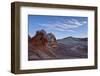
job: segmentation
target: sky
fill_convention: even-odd
[[[71,36],[73,37],[82,38],[88,37],[88,17],[84,17],[72,16],[53,16],[47,15],[49,16],[43,15],[28,15],[28,33],[32,38],[36,33],[36,31],[43,29],[48,33],[52,33],[57,37],[55,38],[60,39]]]

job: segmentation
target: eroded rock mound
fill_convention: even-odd
[[[37,31],[36,34],[31,40],[32,45],[35,47],[35,50],[40,50],[44,51],[48,50],[48,40],[46,34],[47,33],[43,30],[39,30],[41,31]]]
[[[28,48],[29,54],[28,53],[29,57],[29,60],[34,60],[47,59],[51,59],[56,58],[56,56],[52,51],[52,46],[53,48],[55,44],[54,41],[48,40],[51,39],[47,37],[50,35],[47,35],[47,33],[43,30],[39,30],[41,31],[37,31],[35,36],[31,38],[31,41],[29,36],[28,38],[29,38]],[[51,34],[50,36],[51,38],[56,40],[54,36],[53,38]],[[49,44],[50,44],[50,45],[49,46]]]
[[[57,43],[56,38],[53,33],[49,33],[47,34],[48,40],[48,46],[53,47],[51,48],[56,48],[57,47]]]

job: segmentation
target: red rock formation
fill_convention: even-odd
[[[37,50],[41,50],[44,51],[48,50],[48,40],[44,32],[40,31],[37,31],[36,35],[30,40],[32,41],[30,41],[35,48],[33,49]]]

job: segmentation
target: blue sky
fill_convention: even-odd
[[[88,17],[84,17],[70,16],[53,16],[39,15],[28,15],[28,30],[29,34],[31,37],[35,35],[36,31],[39,30],[43,29],[47,32],[49,33],[52,32],[56,37],[58,39],[64,38],[70,36],[81,38],[88,37]]]

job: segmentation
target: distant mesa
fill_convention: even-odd
[[[67,40],[75,40],[78,41],[76,40],[86,41],[89,39],[87,38],[78,38],[70,36],[62,39]]]

